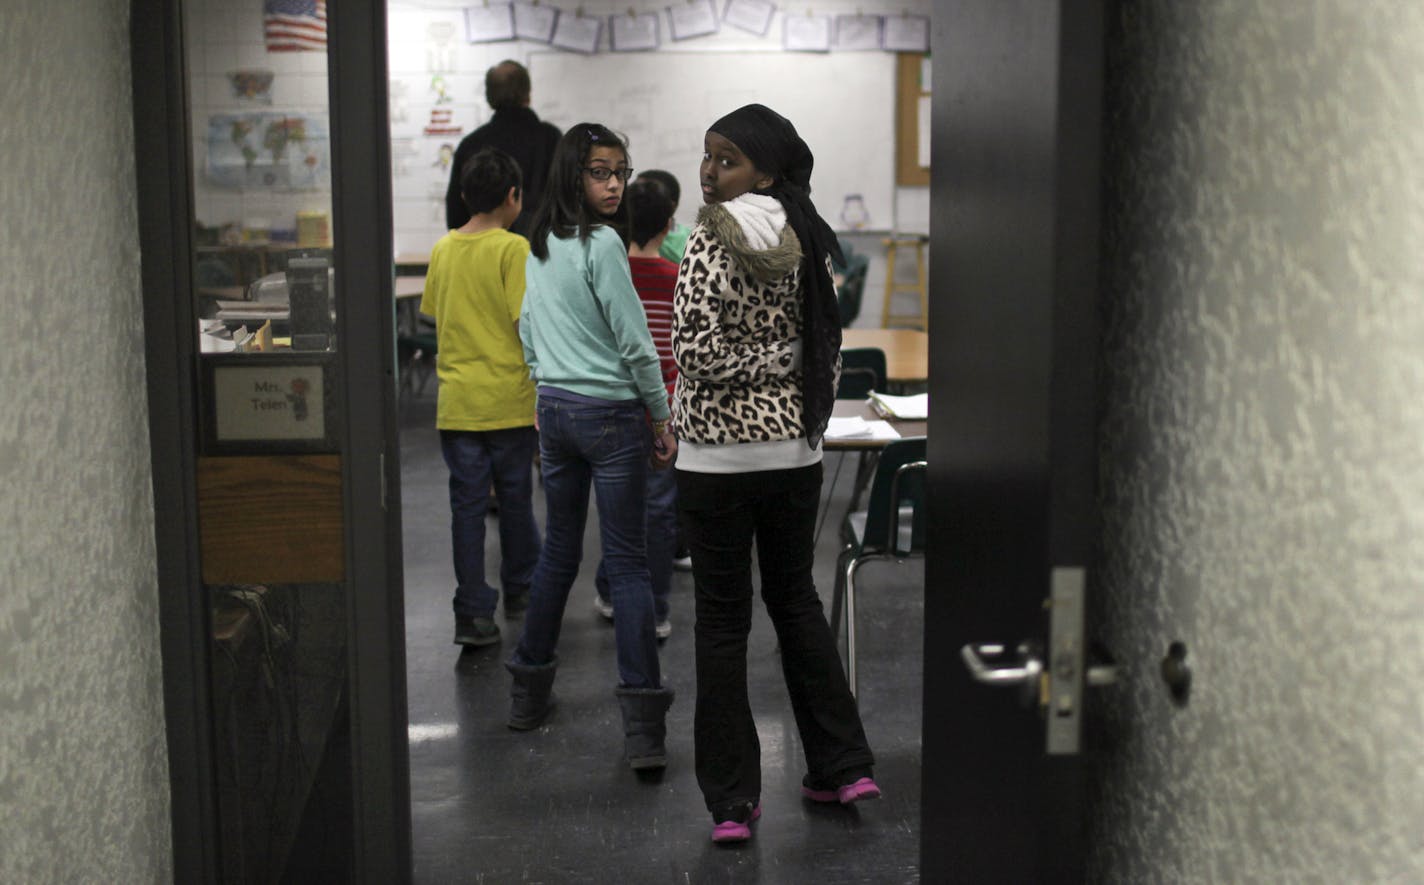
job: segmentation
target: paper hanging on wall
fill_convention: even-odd
[[[467,38],[468,43],[495,42],[515,39],[514,13],[512,6],[505,4],[467,7],[465,11]]]
[[[534,4],[518,3],[513,5],[515,24],[515,33],[518,38],[549,44],[554,34],[557,20],[559,16],[559,10],[551,7]]]
[[[764,0],[728,0],[723,16],[723,22],[738,28],[762,36],[766,36],[775,8],[773,4]]]
[[[208,120],[206,176],[217,187],[241,189],[318,189],[330,187],[329,144],[327,121],[322,116],[263,113],[212,115]]]
[[[688,2],[675,4],[667,9],[669,19],[671,38],[676,41],[717,33],[719,29],[712,0],[688,0]]]
[[[577,15],[559,15],[551,44],[559,48],[590,54],[596,51],[602,24],[601,18],[593,17],[585,17]]]
[[[228,73],[233,98],[240,103],[268,105],[272,104],[271,88],[274,77],[274,71],[263,69],[239,69]]]
[[[853,15],[840,15],[836,17],[836,48],[842,50],[877,50],[881,49],[880,28],[880,16]]]
[[[929,17],[920,16],[900,15],[900,16],[885,16],[883,27],[883,48],[888,51],[907,52],[929,52]]]
[[[655,50],[659,47],[658,16],[654,13],[633,14],[629,12],[609,16],[610,36],[610,49],[615,52]]]
[[[451,21],[437,21],[429,24],[426,31],[428,40],[426,58],[428,72],[432,75],[453,72],[455,64],[455,55],[454,46],[457,26]]]
[[[804,51],[829,52],[831,47],[831,32],[832,20],[829,15],[787,15],[784,20],[784,49],[791,51]]]

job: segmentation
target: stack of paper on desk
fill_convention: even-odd
[[[842,418],[832,417],[825,433],[825,439],[836,440],[867,439],[873,440],[886,439],[898,439],[900,434],[885,421],[867,421],[859,416]]]
[[[924,421],[928,419],[928,394],[924,393],[912,396],[893,396],[873,391],[869,394],[869,403],[876,412],[885,417],[900,420]]]

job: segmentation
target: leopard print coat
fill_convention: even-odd
[[[804,437],[800,342],[804,309],[801,288],[802,248],[790,226],[783,228],[779,245],[758,252],[749,246],[737,221],[719,203],[701,207],[696,226],[688,239],[674,294],[673,349],[679,372],[673,403],[673,415],[679,438],[697,444],[733,444],[790,440]]]

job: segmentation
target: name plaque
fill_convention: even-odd
[[[212,386],[215,442],[222,443],[266,441],[310,441],[326,439],[325,367],[320,361],[307,364],[261,365],[222,365],[213,367]]]

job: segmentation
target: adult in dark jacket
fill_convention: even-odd
[[[505,60],[490,68],[485,79],[487,101],[494,112],[492,119],[465,137],[458,146],[451,165],[451,177],[446,196],[447,228],[455,229],[465,224],[471,216],[461,196],[460,184],[463,165],[483,147],[494,147],[513,157],[521,169],[523,180],[523,210],[509,229],[527,237],[532,226],[532,212],[539,204],[555,148],[562,134],[555,126],[540,120],[530,106],[531,81],[527,69],[515,61]]]

